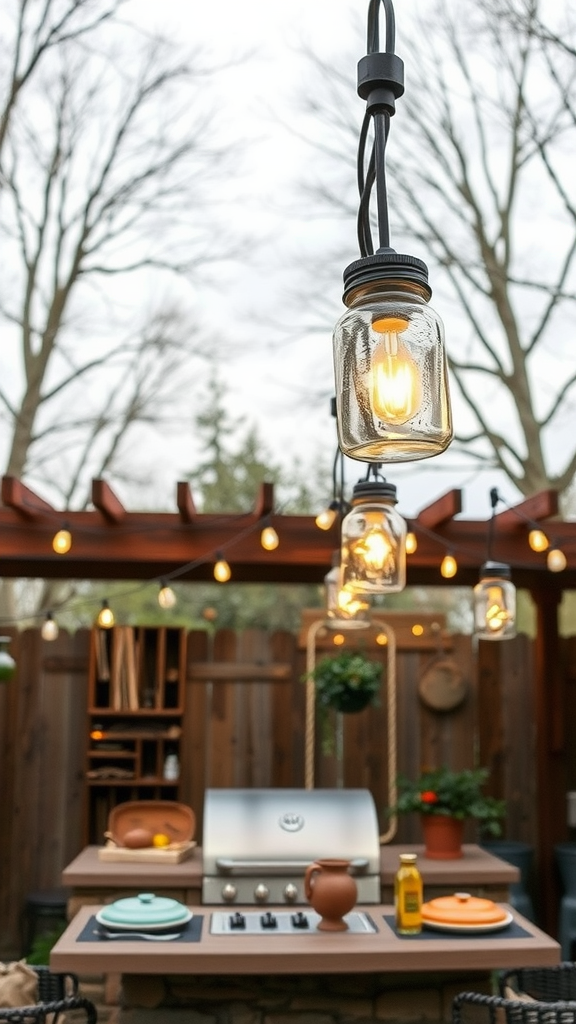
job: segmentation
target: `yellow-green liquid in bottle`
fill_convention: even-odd
[[[396,928],[399,934],[418,934],[422,928],[422,918],[421,913],[423,889],[422,880],[417,864],[416,854],[401,854],[399,868],[395,878],[395,904]]]

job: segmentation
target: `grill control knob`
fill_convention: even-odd
[[[298,896],[298,891],[297,886],[292,883],[288,883],[284,889],[284,897],[287,903],[293,903],[297,900]]]
[[[237,894],[237,890],[235,886],[231,883],[227,883],[223,888],[221,894],[224,901],[228,903],[233,902],[236,898]]]
[[[263,903],[267,901],[269,897],[269,890],[267,886],[263,883],[259,883],[256,887],[254,891],[254,897],[258,903]]]

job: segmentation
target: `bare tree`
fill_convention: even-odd
[[[212,212],[206,195],[217,174],[225,175],[227,163],[212,136],[204,86],[210,75],[199,53],[184,58],[165,40],[147,37],[114,17],[119,4],[97,0],[45,0],[39,5],[20,0],[13,38],[12,71],[2,103],[4,132],[0,210],[4,263],[0,300],[4,351],[11,351],[13,376],[0,382],[0,412],[9,436],[4,472],[55,485],[65,504],[85,504],[90,476],[124,472],[120,459],[135,425],[157,423],[174,428],[178,396],[191,380],[191,357],[203,353],[206,343],[198,320],[191,324],[192,284],[216,257]]]
[[[478,464],[497,466],[526,496],[550,485],[565,492],[576,474],[576,445],[570,423],[576,397],[576,375],[571,343],[576,303],[576,177],[573,170],[576,145],[576,31],[566,18],[552,23],[555,5],[544,6],[539,0],[438,0],[430,17],[405,26],[396,49],[406,64],[406,93],[399,102],[388,142],[388,182],[394,247],[421,257],[430,264],[435,304],[445,319],[453,382],[462,407],[453,448],[461,447]],[[333,96],[315,94],[314,118],[323,110],[325,148],[337,149],[348,165],[355,150],[350,113],[354,101],[361,121],[360,101],[347,74],[351,99],[342,104],[344,76],[322,63],[322,77]],[[342,181],[331,184],[323,181],[315,196],[348,217],[355,203],[350,188],[342,191]]]

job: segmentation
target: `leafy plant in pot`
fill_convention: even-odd
[[[382,680],[382,663],[367,659],[363,654],[356,651],[345,651],[336,656],[327,656],[321,659],[305,679],[312,679],[315,686],[317,705],[322,726],[323,751],[330,754],[333,750],[333,736],[329,728],[329,718],[328,713],[331,709],[341,713],[356,713],[371,705],[377,707]]]
[[[425,856],[435,859],[454,859],[462,856],[462,837],[464,822],[471,818],[477,820],[482,834],[496,836],[501,834],[501,820],[505,813],[505,801],[484,794],[483,788],[489,777],[489,770],[485,768],[464,769],[457,771],[444,767],[426,770],[415,781],[401,774],[397,780],[398,794],[397,804],[389,809],[388,814],[398,814],[415,812],[420,814],[426,848]],[[450,828],[454,834],[451,840],[444,834],[444,830]]]

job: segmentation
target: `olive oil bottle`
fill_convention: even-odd
[[[421,913],[423,890],[422,879],[417,866],[417,854],[400,854],[400,865],[395,878],[395,904],[396,928],[399,934],[418,934],[422,928],[422,918]]]

